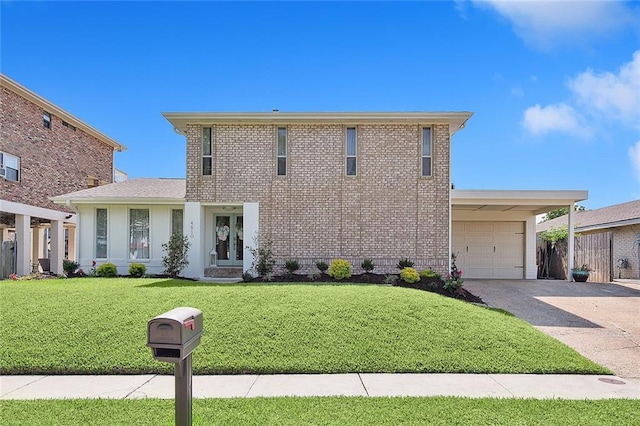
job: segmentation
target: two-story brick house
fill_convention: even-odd
[[[114,262],[124,274],[130,261],[146,262],[149,273],[161,272],[162,245],[175,230],[182,230],[191,244],[186,277],[222,276],[221,272],[230,271],[237,276],[251,267],[252,251],[258,235],[261,243],[271,240],[274,254],[280,265],[287,259],[298,259],[306,272],[314,269],[315,260],[347,259],[357,268],[365,257],[374,260],[377,272],[391,272],[400,258],[411,258],[418,268],[431,267],[444,274],[448,271],[452,251],[458,254],[458,262],[472,277],[535,278],[535,214],[586,199],[586,191],[460,191],[451,189],[450,158],[451,136],[464,127],[471,114],[467,112],[361,113],[164,113],[176,131],[187,138],[186,180],[140,179],[77,192],[54,198],[57,203],[68,203],[76,208],[80,217],[80,261],[87,266],[94,260]],[[96,257],[97,217],[107,217],[108,248],[104,258]]]
[[[0,234],[2,241],[13,240],[11,244],[3,244],[6,252],[2,253],[3,264],[21,275],[31,272],[39,258],[50,258],[51,272],[61,273],[65,249],[68,257],[74,258],[74,232],[76,220],[75,211],[67,206],[52,203],[49,197],[114,182],[113,152],[125,150],[124,146],[6,76],[0,73]]]

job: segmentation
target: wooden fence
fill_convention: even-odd
[[[613,280],[612,232],[603,232],[594,234],[580,235],[575,237],[574,253],[574,266],[587,265],[591,270],[589,278],[589,282],[609,282]],[[566,272],[566,255],[567,257],[566,241],[559,242],[552,249],[551,244],[542,241],[538,241],[538,278],[544,278],[567,279]]]

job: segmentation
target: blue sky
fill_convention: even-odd
[[[466,128],[453,136],[452,179],[458,189],[589,189],[590,199],[582,204],[591,209],[640,198],[640,2],[586,1],[540,1],[302,2],[48,2],[1,1],[1,71],[129,148],[116,156],[116,166],[134,177],[185,177],[185,141],[160,114],[165,111],[347,111],[473,111]]]

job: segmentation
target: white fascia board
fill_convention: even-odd
[[[176,129],[185,132],[187,124],[211,125],[216,124],[297,124],[301,123],[334,124],[352,124],[411,123],[428,125],[433,124],[450,124],[450,134],[462,129],[473,113],[466,111],[462,112],[269,112],[265,113],[259,112],[164,112],[163,115]]]
[[[75,205],[98,204],[102,205],[107,204],[125,204],[148,205],[183,205],[186,201],[183,199],[155,198],[72,198],[52,197],[50,200],[56,204],[71,204]]]
[[[66,223],[76,223],[76,215],[71,213],[65,212],[19,203],[2,200],[0,200],[0,211],[8,213],[40,218],[55,221],[62,221]]]
[[[621,227],[635,225],[640,224],[640,218],[631,219],[613,222],[599,224],[595,225],[585,226],[580,226],[578,223],[575,228],[576,232],[583,232],[604,229],[616,228]]]
[[[502,205],[516,204],[521,205],[540,205],[544,204],[552,206],[564,206],[574,202],[582,201],[588,199],[588,191],[584,190],[578,190],[566,191],[560,190],[556,191],[550,190],[451,190],[452,201],[452,205],[467,205],[471,204]]]

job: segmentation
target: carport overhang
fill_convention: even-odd
[[[525,221],[525,279],[533,279],[537,278],[536,253],[536,216],[563,207],[568,207],[569,213],[568,232],[569,230],[568,247],[567,276],[571,277],[571,271],[573,267],[574,249],[574,217],[575,203],[588,199],[588,191],[584,190],[455,190],[451,191],[451,221]],[[451,230],[450,232],[450,252],[451,250]]]

